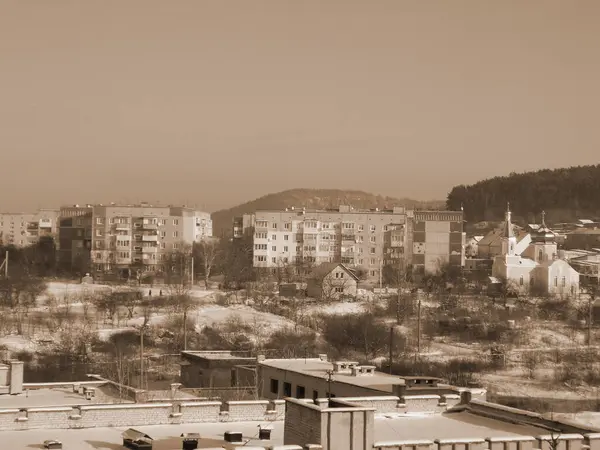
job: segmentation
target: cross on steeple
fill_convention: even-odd
[[[546,215],[545,211],[542,211],[541,214],[541,223],[542,227],[546,228],[545,219],[545,215]]]

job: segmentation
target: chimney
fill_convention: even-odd
[[[10,370],[10,389],[9,394],[19,394],[23,393],[23,386],[24,364],[22,361],[14,360],[9,360]]]

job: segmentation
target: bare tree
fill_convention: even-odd
[[[217,264],[222,252],[222,247],[218,238],[212,237],[206,237],[201,242],[194,246],[197,251],[193,253],[197,254],[199,261],[202,265],[205,284],[205,287],[208,288],[209,279],[213,269]]]

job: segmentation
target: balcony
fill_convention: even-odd
[[[115,225],[115,229],[118,231],[129,231],[131,230],[131,226],[130,224],[126,224],[120,223]]]
[[[158,246],[153,246],[151,247],[143,247],[142,250],[143,253],[157,253],[158,251]]]
[[[152,223],[148,222],[150,223],[144,223],[142,224],[142,228],[148,230],[154,230],[158,229],[158,227],[157,223]]]
[[[142,237],[142,241],[145,242],[158,242],[158,240],[159,238],[157,234],[153,235],[143,235]]]

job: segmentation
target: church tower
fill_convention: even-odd
[[[535,232],[531,233],[531,243],[526,251],[526,256],[535,261],[536,263],[541,264],[548,261],[551,261],[557,258],[557,244],[555,240],[555,235],[547,226],[545,222],[545,212],[542,210],[541,219],[541,225]]]
[[[507,256],[515,256],[515,249],[517,244],[517,240],[515,236],[513,226],[511,220],[511,215],[510,206],[508,203],[507,207],[506,216],[502,236],[502,255]]]

